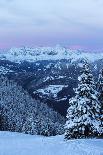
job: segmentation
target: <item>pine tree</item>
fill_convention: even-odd
[[[86,62],[83,66],[83,69],[81,73],[81,76],[78,77],[79,82],[78,87],[75,91],[75,97],[71,98],[69,103],[70,105],[70,106],[67,111],[67,119],[65,127],[65,139],[76,138],[88,137],[92,136],[92,137],[96,135],[100,134],[101,130],[100,127],[100,123],[99,118],[100,108],[97,96],[97,93],[95,89],[95,84],[93,78],[93,76],[90,71],[89,66]]]
[[[100,109],[100,113],[101,125],[103,128],[103,69],[101,69],[98,80],[97,87],[98,95],[98,99],[100,103],[101,108]]]

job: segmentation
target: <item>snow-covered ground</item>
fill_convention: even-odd
[[[43,89],[39,89],[36,92],[38,92],[44,95],[50,96],[50,93],[54,98],[57,97],[58,92],[60,92],[64,87],[67,87],[67,85],[49,85],[49,86]],[[34,93],[35,93],[35,92]]]
[[[17,133],[5,132],[0,132],[0,155],[103,155],[103,140],[101,139],[88,139],[74,140],[64,141],[63,136],[64,135],[60,136],[49,137],[37,136],[29,135]]]

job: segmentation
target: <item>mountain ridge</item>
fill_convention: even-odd
[[[3,53],[2,51],[0,54],[0,59],[5,60],[10,60],[10,61],[19,63],[25,61],[32,62],[36,61],[49,60],[63,60],[61,59],[72,60],[70,61],[74,62],[80,59],[86,59],[91,62],[93,62],[97,60],[103,59],[103,52],[97,53],[99,52],[91,52],[80,50],[76,50],[68,49],[64,47],[60,46],[56,46],[54,47],[38,47],[34,48],[26,47],[16,48],[12,48],[6,52]]]

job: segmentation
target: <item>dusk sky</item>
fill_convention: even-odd
[[[96,50],[103,50],[103,0],[0,0],[0,48],[5,48],[25,46],[55,46],[56,44],[60,44],[68,47],[73,48]]]

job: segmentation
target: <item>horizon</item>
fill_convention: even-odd
[[[103,15],[103,1],[101,0],[95,1],[97,0],[88,0],[84,1],[80,0],[76,1],[77,0],[66,0],[62,1],[58,0],[57,1],[53,0],[48,2],[48,0],[32,0],[25,2],[25,0],[1,0],[0,3],[0,49],[9,49],[12,47],[20,47],[23,45],[30,46],[50,46],[50,47],[54,46],[58,44],[65,46],[72,49],[78,49],[93,51],[102,51],[103,49],[102,41],[103,39],[103,21],[101,20]]]
[[[89,49],[85,49],[78,47],[74,47],[70,46],[72,47],[66,46],[64,46],[60,44],[57,44],[53,46],[48,46],[50,45],[46,46],[40,45],[41,46],[34,45],[36,46],[30,46],[24,45],[26,46],[22,45],[18,46],[14,46],[7,48],[0,48],[0,52],[8,52],[9,50],[17,48],[17,49],[22,48],[29,48],[33,49],[38,48],[51,48],[62,47],[68,50],[71,50],[76,51],[77,50],[78,51],[85,52],[89,53],[87,52],[95,53],[99,53],[97,52],[102,53],[103,53],[103,49],[95,49],[97,50],[93,49],[95,50],[91,49],[93,50]]]

